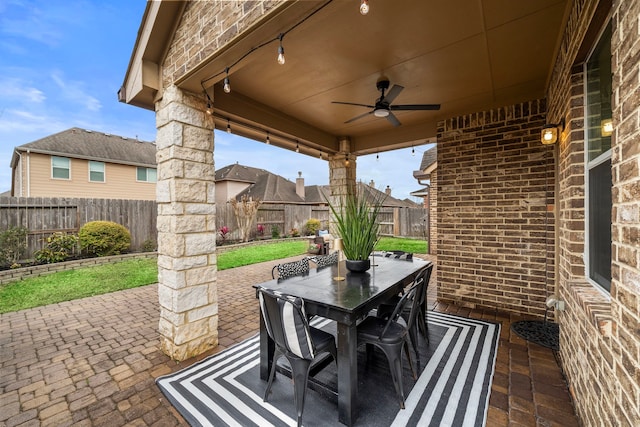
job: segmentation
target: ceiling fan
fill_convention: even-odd
[[[377,81],[376,86],[381,93],[380,98],[376,100],[375,105],[371,105],[355,103],[334,101],[331,103],[338,104],[359,106],[372,109],[372,110],[347,120],[345,124],[349,123],[372,114],[377,117],[386,117],[391,124],[396,127],[402,125],[392,111],[440,110],[440,104],[418,104],[390,105],[405,87],[395,84],[385,95],[385,91],[389,88],[390,82],[385,76]]]

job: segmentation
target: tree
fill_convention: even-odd
[[[236,198],[229,200],[233,208],[240,233],[240,237],[243,242],[248,242],[250,235],[250,231],[257,215],[258,208],[261,204],[261,200],[253,200],[246,195],[243,195],[239,201]]]

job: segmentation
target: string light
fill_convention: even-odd
[[[415,150],[413,146],[412,147],[411,153],[413,157],[414,155],[415,157]]]
[[[226,131],[227,133],[231,133],[231,130],[230,121],[231,120],[227,119],[227,124]]]
[[[350,163],[349,160],[349,155],[347,152],[345,159],[345,166],[348,167]]]
[[[283,49],[282,42],[284,35],[283,33],[280,33],[279,37],[279,43],[277,60],[278,64],[283,65],[285,64],[284,47]]]
[[[322,159],[323,158],[323,154],[322,151],[319,151],[319,159]]]
[[[266,144],[270,144],[270,135],[268,130],[266,133]]]
[[[226,75],[224,79],[223,86],[224,92],[226,93],[230,93],[231,91],[230,81],[229,78],[229,68],[228,66],[225,70]]]
[[[296,147],[295,152],[298,153],[300,152],[299,145],[298,141],[296,141]]]
[[[207,104],[206,114],[212,115],[213,114],[212,105],[210,101],[208,99]]]
[[[376,161],[379,161],[379,153],[377,153],[376,156]]]
[[[360,12],[363,16],[364,15],[368,14],[369,10],[369,4],[368,0],[362,0],[361,3],[360,8]]]

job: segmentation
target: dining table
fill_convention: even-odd
[[[310,269],[308,273],[283,279],[276,279],[253,286],[257,288],[265,288],[304,299],[306,313],[336,321],[338,359],[337,364],[338,421],[348,426],[352,426],[358,415],[357,323],[365,317],[370,311],[400,292],[414,280],[419,271],[431,263],[415,257],[408,260],[382,256],[372,256],[371,261],[371,268],[364,272],[347,271],[344,260],[329,266]],[[275,344],[268,335],[262,315],[260,317],[260,377],[266,381],[269,375],[275,348]]]

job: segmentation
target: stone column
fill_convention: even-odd
[[[329,180],[331,196],[331,203],[335,206],[339,205],[341,198],[343,198],[348,194],[354,194],[356,190],[356,156],[350,153],[350,141],[348,137],[344,137],[339,140],[341,150],[334,155],[329,156]],[[330,231],[333,235],[337,235],[336,231],[333,225],[333,219],[331,217],[329,227]]]
[[[158,269],[160,314],[159,329],[162,336],[161,349],[174,360],[184,360],[218,345],[218,310],[216,276],[217,271],[215,250],[216,246],[213,145],[213,134],[214,124],[212,116],[208,115],[202,99],[182,91],[173,85],[164,90],[163,99],[156,104],[157,140],[157,187]]]

